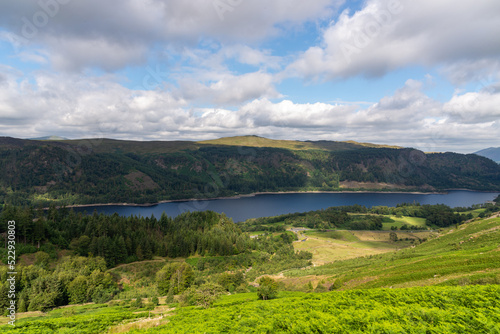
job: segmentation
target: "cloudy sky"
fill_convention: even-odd
[[[239,135],[258,135],[275,139],[326,140],[350,140],[415,147],[427,151],[471,152],[500,144],[500,0],[370,0],[362,1],[316,0],[9,0],[0,2],[0,136],[27,138],[55,135],[71,138],[101,137],[142,140],[197,140]]]

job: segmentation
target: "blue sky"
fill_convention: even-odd
[[[500,146],[500,42],[500,2],[492,0],[458,2],[449,0],[368,0],[364,1],[314,0],[306,2],[299,0],[110,0],[105,2],[94,0],[19,0],[0,3],[0,135],[27,138],[55,135],[71,138],[102,137],[141,140],[198,140],[239,135],[258,135],[275,139],[326,140],[349,140],[414,147],[426,151],[473,152],[484,148]]]

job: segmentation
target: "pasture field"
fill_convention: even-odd
[[[348,260],[335,262],[302,270],[291,270],[286,272],[284,276],[293,277],[299,277],[311,275],[328,276],[328,281],[333,282],[339,280],[339,289],[389,287],[404,287],[443,284],[460,284],[460,282],[485,282],[500,283],[500,218],[493,218],[474,221],[460,226],[456,229],[452,228],[445,230],[436,237],[415,247],[407,248],[396,252],[353,258]]]
[[[307,251],[312,253],[313,257],[312,261],[314,265],[321,265],[337,261],[390,252],[411,246],[413,241],[430,237],[434,233],[428,232],[418,232],[394,231],[400,240],[395,242],[390,240],[390,231],[361,231],[339,230],[324,232],[313,230],[311,231],[302,231],[298,233],[299,240],[293,243],[295,250],[300,251]]]
[[[384,230],[389,230],[394,226],[398,228],[398,229],[405,225],[423,227],[427,227],[425,218],[413,217],[404,216],[400,217],[397,217],[393,215],[383,215],[393,220],[395,222],[389,223],[384,223],[383,226]]]

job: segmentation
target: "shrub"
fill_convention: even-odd
[[[266,300],[276,298],[278,293],[278,286],[277,282],[268,276],[265,276],[259,279],[259,286],[257,290],[257,295],[259,299]]]
[[[187,290],[180,296],[180,300],[181,306],[200,306],[204,308],[210,307],[219,297],[224,291],[223,287],[217,284],[210,283],[206,283],[197,288],[192,287]]]

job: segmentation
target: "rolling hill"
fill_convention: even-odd
[[[199,142],[179,141],[164,141],[144,142],[101,139],[63,140],[49,141],[26,140],[4,137],[0,139],[0,202],[16,204],[38,203],[44,205],[51,203],[65,204],[118,203],[154,203],[164,200],[200,198],[211,198],[258,192],[331,190],[376,190],[431,191],[460,188],[498,191],[500,187],[500,166],[488,159],[474,154],[438,153],[426,154],[416,149],[381,146],[363,143],[318,141],[280,141],[251,136]]]

